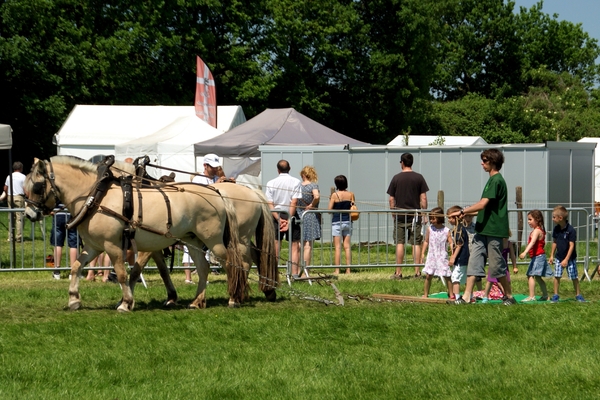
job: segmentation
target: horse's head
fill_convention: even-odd
[[[25,213],[28,219],[34,221],[38,221],[42,219],[44,215],[49,215],[59,202],[58,191],[54,181],[54,174],[52,170],[52,164],[48,161],[35,159],[31,172],[27,175],[24,186],[24,191],[27,196]]]

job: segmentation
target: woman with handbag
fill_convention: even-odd
[[[303,217],[305,211],[317,209],[319,205],[320,197],[319,187],[317,183],[318,177],[315,169],[311,166],[305,166],[300,173],[302,180],[301,186],[302,194],[302,198],[298,199],[297,208],[298,215],[303,220],[302,237],[302,244],[304,247],[304,260],[306,271],[311,261],[313,242],[320,239],[321,235],[320,214],[312,213],[308,213]]]
[[[346,257],[346,265],[351,266],[351,241],[352,225],[350,213],[333,213],[332,220],[332,232],[335,251],[334,261],[334,265],[341,265],[341,246],[343,245]],[[350,210],[355,201],[353,193],[347,190],[348,185],[347,178],[343,175],[339,175],[334,178],[336,188],[336,192],[330,197],[329,206],[329,210]],[[336,268],[334,274],[340,274],[340,268]],[[350,267],[346,268],[346,274],[350,274]]]

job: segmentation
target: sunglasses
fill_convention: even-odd
[[[488,163],[489,161],[490,160],[486,158],[482,158],[482,162],[484,163]]]

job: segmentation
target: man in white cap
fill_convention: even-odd
[[[223,180],[217,175],[218,168],[221,167],[221,164],[219,156],[215,154],[208,154],[204,156],[203,162],[204,168],[203,175],[196,175],[191,182],[209,185]]]

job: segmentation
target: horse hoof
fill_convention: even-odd
[[[124,305],[122,303],[117,309],[118,312],[122,313],[126,313],[130,312],[130,309]]]
[[[188,308],[193,309],[206,309],[206,302],[198,302],[196,303],[190,303],[188,307]]]
[[[117,308],[118,313],[119,312],[129,312],[133,310],[134,306],[135,303],[133,302],[129,304],[128,304],[124,302],[122,300]]]
[[[164,306],[168,308],[177,306],[177,304],[176,300],[172,300],[172,299],[164,302]]]
[[[277,294],[275,290],[273,289],[272,289],[264,292],[266,298],[269,302],[273,302],[276,301],[277,297]]]
[[[70,302],[69,305],[69,309],[72,311],[78,310],[80,308],[81,304],[81,302],[77,301],[75,302]]]

